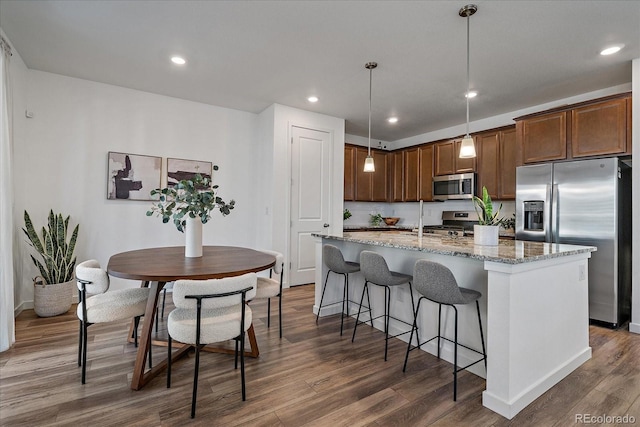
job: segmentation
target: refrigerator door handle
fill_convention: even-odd
[[[552,187],[551,208],[552,210],[552,225],[551,230],[552,238],[551,242],[555,243],[559,243],[559,221],[559,195],[558,184],[554,184]]]
[[[546,190],[545,201],[546,205],[543,211],[544,219],[543,224],[545,235],[544,241],[549,243],[553,243],[552,226],[553,222],[552,213],[552,205],[553,193],[551,184],[546,184]]]

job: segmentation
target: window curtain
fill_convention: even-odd
[[[11,49],[7,41],[0,36],[0,76],[1,80],[0,93],[0,352],[9,349],[15,341],[14,298],[13,240],[13,185],[12,162],[12,143],[11,114],[12,108],[9,79],[9,61],[11,54]]]

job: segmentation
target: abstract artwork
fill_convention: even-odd
[[[161,176],[162,158],[160,157],[113,152],[108,152],[108,186],[107,199],[113,200],[117,199],[126,200],[154,200],[158,198],[150,196],[150,191],[160,187],[161,181]]]
[[[212,175],[212,162],[189,160],[169,158],[167,160],[167,186],[170,187],[174,186],[181,180],[193,178],[197,173],[204,177],[211,179]]]

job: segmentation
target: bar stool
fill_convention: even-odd
[[[454,343],[454,381],[453,400],[456,401],[457,395],[457,373],[484,360],[486,370],[486,352],[478,300],[483,295],[477,291],[459,287],[451,270],[439,263],[426,260],[418,260],[414,267],[414,279],[417,292],[421,294],[415,313],[414,322],[404,362],[403,373],[406,369],[409,352],[437,338],[438,340],[437,355],[440,359],[440,338]],[[458,311],[455,305],[464,305],[473,303],[475,300],[480,330],[480,334],[482,345],[482,353],[465,345],[458,343]],[[438,315],[438,335],[422,343],[417,339],[418,345],[412,348],[411,344],[414,328],[417,333],[417,317],[422,299],[427,299],[438,304],[439,308]],[[454,330],[454,340],[441,336],[441,313],[443,304],[453,307],[455,315]],[[468,365],[458,368],[458,349],[459,345],[482,356],[483,357]]]
[[[414,278],[410,275],[390,271],[384,258],[376,252],[368,251],[362,251],[360,255],[360,264],[365,280],[365,282],[352,338],[352,342],[354,341],[365,291],[369,297],[368,288],[368,283],[384,287],[385,291],[385,311],[383,315],[371,318],[371,322],[375,319],[382,317],[385,319],[385,362],[387,359],[388,339],[396,337],[413,331],[413,327],[409,330],[393,336],[389,336],[389,319],[393,319],[411,326],[411,324],[390,315],[390,305],[391,287],[408,284],[411,297],[412,309],[412,313],[414,316],[414,327],[415,325],[415,317],[413,292],[411,282]]]
[[[340,249],[333,245],[325,244],[323,247],[323,260],[328,269],[322,292],[320,304],[316,319],[316,325],[318,322],[320,312],[323,306],[323,301],[330,271],[336,274],[343,275],[344,279],[342,306],[341,325],[340,334],[342,337],[345,309],[345,304],[347,307],[347,313],[348,315],[349,302],[353,302],[348,299],[349,293],[349,287],[348,274],[360,271],[360,263],[345,261],[342,253]],[[340,301],[328,304],[325,304],[325,307],[340,303]]]

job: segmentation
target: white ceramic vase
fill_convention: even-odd
[[[202,227],[203,225],[199,217],[193,218],[187,216],[185,228],[186,239],[185,244],[185,256],[190,258],[201,257],[203,252],[202,243]]]
[[[499,239],[499,226],[487,225],[474,225],[474,244],[478,245],[487,246],[497,246]]]

